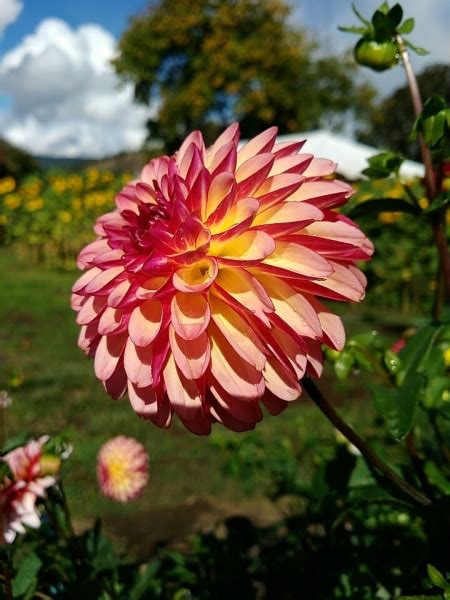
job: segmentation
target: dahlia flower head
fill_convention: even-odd
[[[38,529],[40,525],[40,518],[36,503],[39,498],[45,498],[47,488],[55,484],[56,480],[54,476],[44,475],[41,472],[42,447],[48,439],[45,435],[38,440],[31,441],[24,446],[14,449],[1,458],[8,465],[13,479],[6,478],[0,485],[0,504],[1,526],[4,540],[8,543],[12,543],[17,535],[25,533],[25,526]]]
[[[119,502],[125,503],[138,497],[143,490],[148,480],[148,456],[143,445],[133,438],[118,436],[107,441],[101,448],[97,457],[97,480],[101,491],[106,497]]]
[[[81,251],[77,264],[84,272],[73,287],[72,303],[81,329],[78,343],[87,355],[95,357],[95,372],[112,398],[120,398],[127,392],[135,413],[161,427],[169,427],[174,412],[189,431],[207,435],[216,421],[237,432],[251,429],[262,419],[261,402],[272,415],[280,412],[301,394],[300,380],[306,374],[319,377],[322,370],[321,343],[340,351],[346,336],[341,321],[318,298],[355,302],[364,298],[366,279],[355,263],[370,258],[374,247],[355,223],[333,210],[345,203],[354,190],[347,183],[329,178],[337,167],[332,161],[300,152],[304,141],[276,143],[277,127],[270,128],[241,146],[238,124],[233,124],[207,149],[200,132],[191,132],[175,155],[152,159],[143,169],[140,179],[129,184],[116,197],[116,209],[98,219],[94,229],[98,238]]]

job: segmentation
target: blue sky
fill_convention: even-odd
[[[133,104],[133,91],[130,85],[121,85],[110,65],[111,58],[115,55],[117,40],[127,26],[130,16],[147,8],[148,0],[0,0],[0,132],[10,141],[36,154],[48,154],[58,156],[101,156],[139,147],[145,137],[145,122],[150,114],[150,108]],[[355,24],[350,0],[292,0],[294,21],[306,28],[326,52],[337,53],[354,44],[353,37],[338,32],[337,24]],[[431,62],[450,62],[450,0],[402,0],[407,16],[415,16],[419,25],[412,38],[415,43],[427,47],[431,52],[430,57],[413,60],[419,69]],[[383,74],[375,75],[366,70],[363,75],[370,78],[382,96],[404,84],[402,69],[395,69]],[[379,0],[357,0],[357,6],[369,16],[379,4]]]

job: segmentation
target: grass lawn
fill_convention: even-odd
[[[227,454],[217,442],[231,435],[218,425],[210,438],[196,437],[177,424],[167,431],[139,419],[132,410],[126,398],[120,401],[112,401],[95,378],[92,359],[88,359],[77,347],[78,328],[69,305],[70,289],[77,275],[73,272],[50,270],[42,266],[22,264],[4,248],[0,252],[0,276],[3,283],[0,289],[0,389],[16,384],[11,391],[15,403],[7,411],[7,435],[11,436],[26,432],[35,436],[45,433],[66,432],[75,445],[66,476],[68,496],[76,519],[92,518],[97,515],[108,518],[144,515],[150,508],[155,511],[164,507],[174,507],[193,497],[211,497],[238,504],[244,499],[244,492],[236,481],[224,476],[223,469]],[[109,438],[119,434],[133,436],[140,440],[148,450],[151,462],[151,481],[142,497],[132,505],[120,506],[106,500],[98,492],[95,479],[95,458],[100,445]],[[274,445],[287,436],[307,446],[313,438],[334,441],[334,429],[308,400],[302,400],[277,417],[267,416],[257,427],[258,434]],[[359,428],[368,429],[373,416],[370,401],[366,397],[344,404],[342,410]],[[359,392],[329,378],[323,383],[344,398],[362,396]],[[368,325],[361,322],[359,306],[348,310],[350,328],[367,329]],[[301,466],[307,476],[313,465],[306,459]]]

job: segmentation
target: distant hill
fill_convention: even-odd
[[[101,169],[110,170],[114,172],[136,172],[140,170],[147,160],[146,156],[144,152],[124,152],[116,155],[99,159],[73,158],[62,158],[46,156],[37,156],[36,159],[39,165],[43,170],[54,169],[62,169],[68,171],[75,171],[89,167],[94,167]]]
[[[39,171],[40,169],[38,161],[35,158],[25,151],[16,147],[0,138],[0,178],[8,176],[12,176],[17,179],[31,172]]]

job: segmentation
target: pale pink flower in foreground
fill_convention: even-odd
[[[126,502],[134,499],[142,492],[148,480],[148,456],[142,444],[133,438],[118,436],[106,442],[99,451],[97,459],[97,478],[99,486],[103,494],[113,500],[121,502]]]
[[[18,447],[5,455],[0,459],[7,463],[11,472],[12,479],[6,478],[0,485],[0,506],[3,536],[4,540],[9,543],[13,542],[17,533],[25,533],[25,526],[36,528],[40,527],[40,519],[36,504],[37,499],[45,497],[45,489],[55,484],[55,478],[51,476],[41,476],[40,462],[42,457],[42,447],[47,438],[43,437],[36,441],[32,441],[22,447]]]
[[[200,132],[191,133],[174,156],[154,159],[143,169],[140,180],[126,186],[116,199],[116,209],[98,219],[95,230],[99,238],[81,251],[77,264],[85,271],[73,288],[72,304],[81,328],[78,345],[90,356],[95,356],[95,373],[115,399],[127,392],[133,409],[141,416],[162,427],[169,427],[174,411],[186,427],[194,433],[208,434],[214,421],[236,431],[251,430],[262,417],[261,402],[275,415],[301,394],[300,379],[307,373],[318,378],[322,370],[321,343],[341,351],[346,336],[341,322],[317,297],[343,301],[360,301],[364,296],[366,279],[354,263],[371,257],[373,245],[352,221],[332,210],[344,204],[353,191],[349,184],[324,178],[336,169],[332,161],[299,153],[304,142],[276,143],[277,128],[267,130],[238,149],[239,127],[234,123],[207,150]]]

